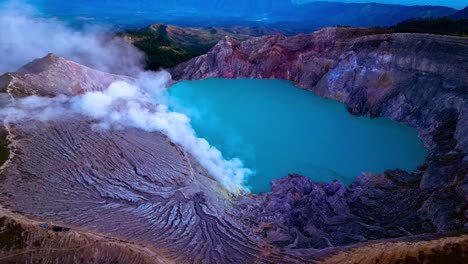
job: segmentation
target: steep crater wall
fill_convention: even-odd
[[[0,170],[0,205],[6,210],[0,210],[0,219],[10,222],[16,222],[14,212],[35,223],[31,232],[15,232],[10,240],[22,242],[14,247],[0,241],[0,261],[22,262],[26,258],[48,262],[119,263],[145,263],[149,258],[154,263],[184,263],[208,260],[214,263],[226,262],[233,263],[255,259],[260,253],[258,242],[255,237],[247,236],[238,223],[228,212],[233,209],[229,193],[186,151],[161,132],[148,132],[140,129],[130,128],[111,130],[98,130],[91,128],[96,120],[75,114],[62,118],[42,121],[30,120],[12,122],[8,115],[3,125],[7,134],[7,143],[11,153],[7,162]],[[15,73],[9,73],[0,78],[3,92],[0,97],[15,100],[32,95],[47,97],[62,95],[75,96],[91,91],[102,91],[115,81],[135,81],[131,78],[100,72],[51,54],[27,65]],[[48,232],[36,232],[40,223],[52,223],[72,228],[70,235],[47,240]],[[0,231],[0,236],[12,233],[9,225]],[[101,237],[95,243],[88,243],[88,235]],[[273,251],[264,257],[282,258],[281,254]],[[70,239],[75,235],[83,238]],[[90,231],[83,235],[81,230]]]
[[[389,34],[377,29],[355,29],[327,28],[310,35],[300,35],[293,37],[274,36],[262,37],[240,42],[227,38],[216,45],[209,53],[177,66],[170,71],[176,81],[215,77],[230,78],[275,78],[293,81],[298,87],[312,91],[323,97],[335,99],[345,103],[352,114],[375,117],[384,116],[415,127],[430,152],[425,162],[415,172],[388,171],[382,175],[363,174],[348,188],[337,182],[329,184],[313,183],[307,178],[295,175],[272,182],[272,192],[252,198],[244,197],[239,202],[241,209],[250,213],[243,215],[246,225],[258,227],[258,234],[277,246],[289,248],[322,248],[381,238],[408,236],[416,234],[463,230],[467,220],[468,168],[468,38],[462,38],[421,34]]]
[[[353,113],[375,116],[384,115],[417,127],[431,153],[426,162],[416,172],[389,171],[381,175],[363,174],[348,188],[338,181],[329,184],[313,183],[306,177],[292,175],[273,182],[272,193],[231,197],[192,156],[161,133],[128,128],[120,130],[97,131],[92,129],[93,120],[77,116],[45,122],[4,123],[10,155],[0,174],[0,216],[10,223],[18,221],[18,213],[26,219],[21,224],[32,223],[31,232],[19,232],[20,248],[0,248],[1,257],[20,261],[41,249],[50,251],[50,243],[36,244],[27,234],[41,242],[48,232],[37,231],[38,222],[52,222],[72,228],[70,234],[94,237],[96,232],[104,234],[105,246],[92,248],[96,258],[90,259],[88,250],[73,250],[68,256],[51,254],[46,260],[52,262],[72,258],[84,258],[86,263],[107,262],[131,259],[138,261],[151,257],[155,262],[184,263],[308,263],[367,241],[392,238],[402,242],[419,234],[436,233],[457,235],[465,232],[467,203],[466,125],[466,39],[420,35],[385,35],[372,30],[328,29],[314,34],[287,38],[278,36],[264,37],[240,43],[227,38],[208,53],[173,69],[174,78],[179,80],[212,77],[227,77],[278,78],[295,81],[299,86],[345,102]],[[88,91],[100,91],[116,80],[133,81],[127,77],[112,75],[94,70],[53,55],[49,55],[26,66],[19,71],[0,77],[0,85],[5,97],[15,99],[30,95],[48,96],[63,95],[78,95]],[[67,250],[78,244],[93,245],[85,240],[70,240],[65,234],[54,248]],[[406,59],[404,50],[415,46],[414,54]],[[467,252],[466,237],[460,239],[463,252]],[[373,56],[387,55],[380,64]],[[128,254],[128,243],[135,245]],[[106,246],[110,239],[113,248]],[[9,225],[2,231],[9,232]]]

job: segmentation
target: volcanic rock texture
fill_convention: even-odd
[[[92,120],[78,116],[65,119],[46,122],[24,122],[17,124],[6,124],[11,157],[3,167],[0,186],[1,200],[4,207],[31,217],[38,217],[43,220],[64,223],[88,230],[92,230],[135,241],[142,241],[161,255],[177,263],[199,262],[203,260],[237,262],[255,258],[259,253],[257,242],[246,236],[234,219],[226,213],[233,206],[229,195],[191,156],[161,133],[151,133],[135,129],[96,131],[92,129]],[[105,89],[111,80],[126,80],[127,78],[98,72],[55,56],[50,55],[24,68],[38,70],[8,74],[9,81],[4,88],[14,98],[30,94],[52,95],[63,94],[79,94],[84,91]],[[69,79],[82,88],[76,90],[71,86],[61,85],[65,83]]]
[[[93,120],[78,115],[47,122],[3,123],[11,156],[2,167],[0,178],[0,239],[0,247],[0,259],[16,264],[32,257],[45,263],[68,262],[99,263],[185,263],[286,263],[339,262],[343,257],[358,264],[361,250],[372,249],[375,257],[392,245],[396,257],[387,256],[388,263],[434,255],[447,256],[461,263],[467,258],[466,220],[467,215],[468,171],[467,95],[468,45],[467,39],[424,35],[386,34],[370,30],[340,29],[326,29],[314,34],[288,38],[276,36],[258,38],[239,43],[229,39],[222,41],[208,53],[173,69],[172,74],[177,80],[213,77],[230,77],[280,78],[294,81],[301,87],[346,103],[353,114],[389,117],[416,127],[430,152],[426,161],[415,172],[389,171],[382,175],[363,174],[349,188],[338,182],[327,184],[311,182],[307,177],[294,175],[272,182],[272,193],[233,197],[199,165],[193,157],[163,134],[130,128],[118,130],[92,130]],[[99,72],[53,55],[49,55],[26,66],[21,71],[0,77],[0,89],[13,99],[34,94],[48,96],[81,94],[87,91],[102,90],[115,80],[132,82],[131,78]],[[71,228],[67,233],[41,229],[38,223],[50,223]],[[414,246],[412,251],[404,249],[401,245]]]
[[[347,189],[340,181],[329,184],[313,183],[305,177],[292,176],[272,182],[273,191],[252,198],[244,197],[240,199],[241,208],[246,225],[258,227],[258,233],[267,241],[279,247],[298,248],[323,248],[382,238],[408,236],[419,234],[466,230],[468,185],[468,38],[462,38],[421,34],[389,34],[383,30],[327,28],[310,35],[299,35],[294,37],[272,36],[257,38],[239,43],[229,37],[220,42],[209,53],[177,66],[171,71],[174,79],[179,80],[216,77],[231,78],[274,78],[292,81],[301,88],[310,90],[323,97],[335,99],[345,103],[352,114],[375,117],[384,116],[415,127],[430,153],[425,162],[415,172],[388,171],[382,175],[363,174]]]

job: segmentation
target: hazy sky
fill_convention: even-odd
[[[338,2],[352,2],[356,3],[358,2],[362,3],[366,2],[370,2],[387,3],[391,4],[412,5],[434,5],[447,6],[459,9],[461,9],[468,5],[468,0],[331,0],[329,1]],[[303,2],[324,1],[322,0],[292,0],[295,1],[299,2]]]

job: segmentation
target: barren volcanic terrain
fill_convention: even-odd
[[[377,30],[328,28],[312,34],[292,37],[273,36],[254,38],[240,43],[227,37],[206,54],[172,68],[171,73],[175,81],[213,77],[236,78],[275,78],[293,81],[300,87],[345,103],[352,114],[388,117],[416,128],[430,153],[425,162],[414,172],[388,171],[381,175],[363,174],[348,188],[342,182],[316,183],[303,176],[291,175],[272,183],[272,193],[232,195],[185,149],[161,132],[150,132],[135,128],[93,130],[94,119],[77,114],[54,120],[18,122],[4,121],[3,133],[11,154],[1,168],[0,183],[0,262],[15,263],[29,261],[35,263],[313,263],[342,263],[343,259],[351,263],[363,263],[362,252],[369,252],[368,263],[381,259],[389,263],[421,262],[464,263],[468,257],[468,238],[466,234],[468,207],[468,41],[464,38],[415,34],[388,34]],[[15,101],[30,95],[48,96],[77,96],[89,91],[103,91],[114,81],[134,82],[133,78],[100,72],[51,54],[27,65],[18,71],[0,77],[1,96]],[[393,254],[384,254],[390,248]]]

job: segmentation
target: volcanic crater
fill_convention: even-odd
[[[464,262],[467,250],[466,222],[468,215],[468,77],[468,42],[467,38],[416,34],[394,34],[366,29],[327,28],[311,34],[292,37],[272,36],[255,38],[242,42],[229,38],[221,41],[206,54],[181,64],[170,70],[175,81],[214,77],[231,78],[272,78],[288,80],[323,97],[344,102],[353,115],[384,116],[416,128],[430,153],[424,163],[413,172],[394,170],[379,174],[362,173],[348,188],[341,182],[317,183],[304,176],[290,175],[272,182],[272,192],[259,194],[232,195],[189,153],[161,132],[149,132],[134,128],[99,131],[92,129],[93,119],[78,116],[50,121],[4,122],[3,132],[10,152],[8,160],[3,164],[0,179],[0,200],[1,204],[0,233],[9,242],[0,251],[0,261],[15,263],[27,260],[32,262],[137,263],[311,263],[320,262],[339,263],[344,254],[349,261],[374,263],[389,247],[394,252],[386,257],[395,262],[426,258]],[[101,72],[51,54],[0,78],[2,96],[15,100],[31,95],[49,96],[82,94],[87,91],[101,91],[117,80],[132,82],[132,78]],[[67,233],[45,228],[39,223],[49,223],[70,229]],[[374,255],[359,261],[359,250],[372,250]]]

